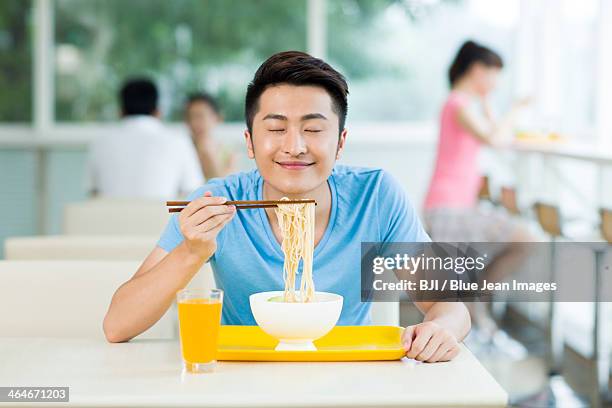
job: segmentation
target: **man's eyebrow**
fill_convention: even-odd
[[[271,114],[267,114],[262,120],[266,120],[270,119],[277,120],[287,120],[287,117],[283,115],[279,114],[275,114],[269,113]]]
[[[327,120],[327,117],[320,113],[312,113],[301,116],[301,121],[303,121],[315,119],[320,119]],[[267,119],[276,120],[283,120],[285,121],[289,119],[286,116],[279,114],[270,113],[265,116],[262,120],[269,120]]]
[[[319,113],[311,113],[301,117],[301,120],[304,121],[314,119],[320,119],[327,120],[327,119],[323,114]]]

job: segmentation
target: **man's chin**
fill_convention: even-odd
[[[299,179],[288,183],[286,182],[278,184],[274,183],[271,183],[275,189],[285,195],[292,196],[302,196],[316,189],[321,184],[326,181],[321,181],[319,182],[310,180],[307,182],[299,182]]]

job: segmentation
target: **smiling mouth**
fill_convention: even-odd
[[[314,163],[314,162],[310,163],[304,162],[293,162],[287,161],[289,162],[274,162],[277,164],[286,169],[293,170],[301,170],[309,167],[315,164]]]

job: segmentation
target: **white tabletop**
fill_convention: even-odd
[[[507,394],[465,346],[457,359],[447,363],[424,364],[411,361],[329,363],[252,362],[219,362],[215,373],[195,375],[182,373],[178,342],[167,340],[136,340],[128,343],[110,344],[102,340],[87,339],[11,338],[0,338],[0,386],[70,386],[70,406],[94,407],[98,406],[145,407],[167,406],[184,407],[232,407],[315,406],[319,407],[358,406],[378,407],[397,406],[463,406],[480,407],[506,406]],[[20,403],[15,406],[41,406],[41,403]]]
[[[496,149],[513,151],[521,153],[532,153],[561,158],[566,158],[587,161],[601,165],[612,165],[612,146],[602,146],[591,144],[571,142],[558,142],[516,141],[512,142],[512,143],[496,147]]]

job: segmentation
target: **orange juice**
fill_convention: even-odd
[[[219,299],[213,299],[194,298],[182,300],[178,304],[178,310],[181,346],[184,361],[191,363],[206,363],[214,361],[216,357],[218,338],[220,326],[222,303]]]

